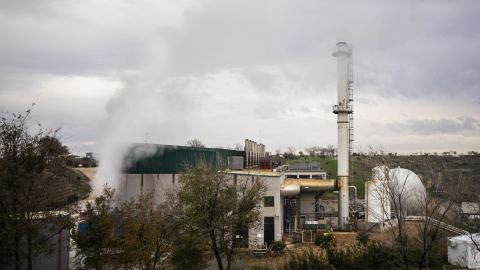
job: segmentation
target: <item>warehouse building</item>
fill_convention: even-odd
[[[258,229],[249,229],[248,236],[250,245],[263,242],[280,241],[285,233],[296,232],[311,226],[324,216],[319,212],[324,209],[319,204],[319,199],[322,193],[317,187],[325,188],[325,185],[318,185],[318,183],[326,181],[335,182],[335,180],[324,180],[327,174],[315,164],[292,165],[293,170],[288,170],[288,166],[282,166],[279,158],[265,157],[265,146],[246,139],[244,151],[210,148],[149,144],[134,144],[125,157],[123,167],[123,173],[119,176],[120,184],[117,189],[118,199],[122,202],[154,190],[158,200],[163,202],[166,192],[178,185],[180,174],[202,162],[210,164],[229,175],[234,182],[253,177],[263,179],[268,188],[262,203],[262,226]],[[290,189],[286,194],[283,189],[298,185],[298,191],[295,195]]]

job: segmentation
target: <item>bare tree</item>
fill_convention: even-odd
[[[245,150],[244,149],[244,145],[243,147],[240,143],[236,143],[235,146],[234,150],[239,151]]]
[[[462,191],[462,187],[465,183],[465,178],[460,175],[452,174],[443,167],[437,167],[430,164],[423,165],[422,173],[424,185],[428,188],[423,199],[423,206],[424,220],[415,224],[421,240],[423,249],[420,259],[417,263],[420,270],[424,267],[424,263],[428,262],[428,253],[439,239],[440,235],[440,230],[448,227],[444,222],[452,207],[457,200]]]
[[[199,139],[195,138],[193,139],[188,141],[186,145],[188,146],[195,147],[205,148],[205,146]]]
[[[317,156],[318,150],[320,148],[313,146],[309,148],[304,149],[306,150],[305,151],[309,156],[313,157]]]
[[[332,157],[335,156],[336,152],[336,148],[332,145],[328,145],[327,151],[328,155]]]
[[[378,193],[372,199],[377,201],[377,210],[380,204],[380,210],[377,214],[376,220],[386,225],[390,234],[395,247],[402,257],[406,268],[408,269],[413,265],[417,265],[421,270],[427,261],[428,253],[439,240],[441,228],[450,228],[443,222],[459,194],[460,188],[464,183],[464,179],[453,174],[449,174],[441,167],[436,167],[431,164],[423,164],[420,172],[423,182],[411,171],[399,168],[389,169],[388,166],[392,166],[391,156],[375,156],[377,163],[385,165],[375,167],[373,171],[373,182],[366,184],[379,186],[375,189]],[[411,258],[410,246],[416,241],[420,241],[423,250],[415,258]],[[437,192],[440,185],[442,193]],[[410,221],[414,225],[407,225]],[[413,226],[414,231],[410,230]],[[410,237],[414,235],[419,237]]]
[[[480,225],[478,217],[480,214],[480,184],[475,173],[463,170],[456,172],[460,174],[466,179],[466,183],[461,184],[464,188],[463,196],[458,196],[463,199],[458,202],[461,206],[460,214],[461,213],[462,222],[470,227],[468,235],[473,244],[474,248],[480,253],[480,240],[478,234],[480,231]]]
[[[276,157],[277,156],[279,156],[281,152],[281,149],[279,148],[275,150]]]
[[[294,156],[296,151],[296,149],[292,146],[288,146],[287,149],[288,149],[287,153],[292,156]]]

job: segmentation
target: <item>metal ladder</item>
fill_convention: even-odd
[[[349,124],[348,129],[349,131],[348,136],[349,144],[350,166],[349,164],[350,170],[351,171],[353,171],[352,168],[353,163],[352,163],[351,159],[354,152],[354,132],[353,130],[354,126],[353,121],[354,123],[353,108],[353,57],[350,55],[348,59],[348,106],[351,110],[351,113],[349,115]],[[353,184],[353,173],[349,173],[349,184]]]

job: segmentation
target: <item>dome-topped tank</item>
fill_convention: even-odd
[[[402,203],[402,210],[406,211],[406,215],[418,214],[422,214],[425,207],[426,199],[426,191],[424,186],[419,177],[413,172],[407,169],[402,168],[398,167],[399,168],[389,169],[389,175],[390,187],[395,189],[390,191],[394,194],[396,198],[400,198]]]
[[[390,169],[384,166],[378,166],[372,169],[372,179],[377,180],[386,188],[381,191],[387,193],[386,195],[390,200],[392,211],[398,210],[396,211],[402,210],[402,214],[413,215],[422,214],[425,207],[426,197],[426,191],[424,186],[419,177],[413,172],[407,169],[397,167],[399,168]]]

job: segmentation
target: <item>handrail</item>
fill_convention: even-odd
[[[404,221],[426,221],[430,222],[436,226],[437,226],[448,231],[461,235],[470,233],[464,230],[445,223],[435,219],[429,217],[421,216],[406,216]]]

